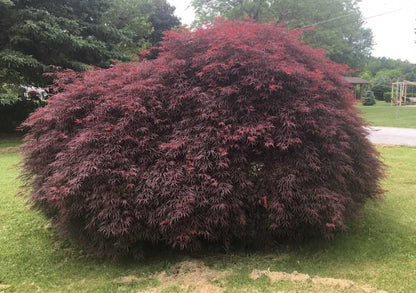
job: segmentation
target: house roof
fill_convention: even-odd
[[[344,77],[344,78],[348,83],[355,84],[370,84],[371,82],[358,77]]]

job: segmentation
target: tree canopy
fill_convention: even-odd
[[[223,17],[230,19],[249,17],[259,22],[286,22],[291,29],[295,27],[306,28],[314,25],[314,30],[310,30],[305,32],[303,39],[309,41],[310,45],[314,47],[321,47],[327,51],[327,56],[332,60],[339,63],[345,63],[354,68],[360,67],[363,63],[364,59],[369,56],[372,45],[372,35],[371,30],[364,28],[362,15],[357,5],[360,0],[267,0],[193,0],[192,4],[197,14],[198,22],[210,21],[216,17]]]
[[[90,66],[106,67],[111,66],[112,60],[129,61],[134,53],[159,41],[161,37],[161,31],[179,24],[179,20],[173,15],[174,8],[168,5],[166,0],[74,0],[59,1],[39,0],[0,0],[0,93],[3,97],[2,102],[7,101],[7,95],[16,98],[15,91],[16,86],[34,84],[43,87],[48,81],[41,75],[50,70],[49,65],[53,65],[80,71],[93,68]]]
[[[416,81],[416,64],[413,64],[407,61],[396,60],[388,58],[382,57],[370,57],[367,61],[363,67],[361,76],[366,79],[376,82],[378,84],[388,84],[395,81],[399,79],[403,79],[411,81]]]

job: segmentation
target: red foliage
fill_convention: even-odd
[[[337,230],[346,228],[346,222],[368,198],[374,198],[380,193],[379,180],[382,175],[382,166],[373,147],[366,138],[364,123],[353,106],[354,99],[341,76],[347,69],[326,59],[323,52],[306,46],[299,42],[300,30],[289,30],[282,26],[235,21],[218,23],[195,31],[170,31],[159,48],[161,54],[156,60],[129,64],[117,64],[111,69],[86,72],[82,74],[64,73],[57,80],[58,93],[49,100],[48,106],[35,112],[23,125],[29,130],[24,148],[24,168],[32,190],[30,198],[34,206],[52,218],[63,236],[73,238],[96,252],[107,254],[125,253],[145,242],[164,243],[181,248],[195,247],[203,241],[227,243],[232,240],[253,240],[296,236],[307,231],[329,235]]]

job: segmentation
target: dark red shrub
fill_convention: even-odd
[[[23,125],[29,130],[24,148],[24,169],[32,190],[30,198],[35,207],[51,217],[62,235],[76,240],[92,250],[104,254],[123,254],[145,243],[164,243],[181,248],[195,247],[203,241],[227,243],[232,240],[251,240],[292,237],[308,232],[330,235],[337,230],[346,228],[346,222],[367,199],[376,197],[380,193],[379,182],[383,170],[374,148],[366,138],[364,123],[353,106],[354,98],[341,75],[347,69],[326,59],[322,51],[310,48],[297,41],[302,32],[270,24],[259,24],[248,22],[224,22],[194,31],[169,31],[160,49],[160,55],[156,60],[130,64],[118,64],[112,69],[63,74],[57,82],[61,92],[50,98],[48,106],[35,112]]]

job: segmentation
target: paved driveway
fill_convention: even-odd
[[[416,129],[405,128],[383,127],[369,127],[370,131],[369,140],[374,143],[378,143],[395,145],[399,145],[416,146]]]

